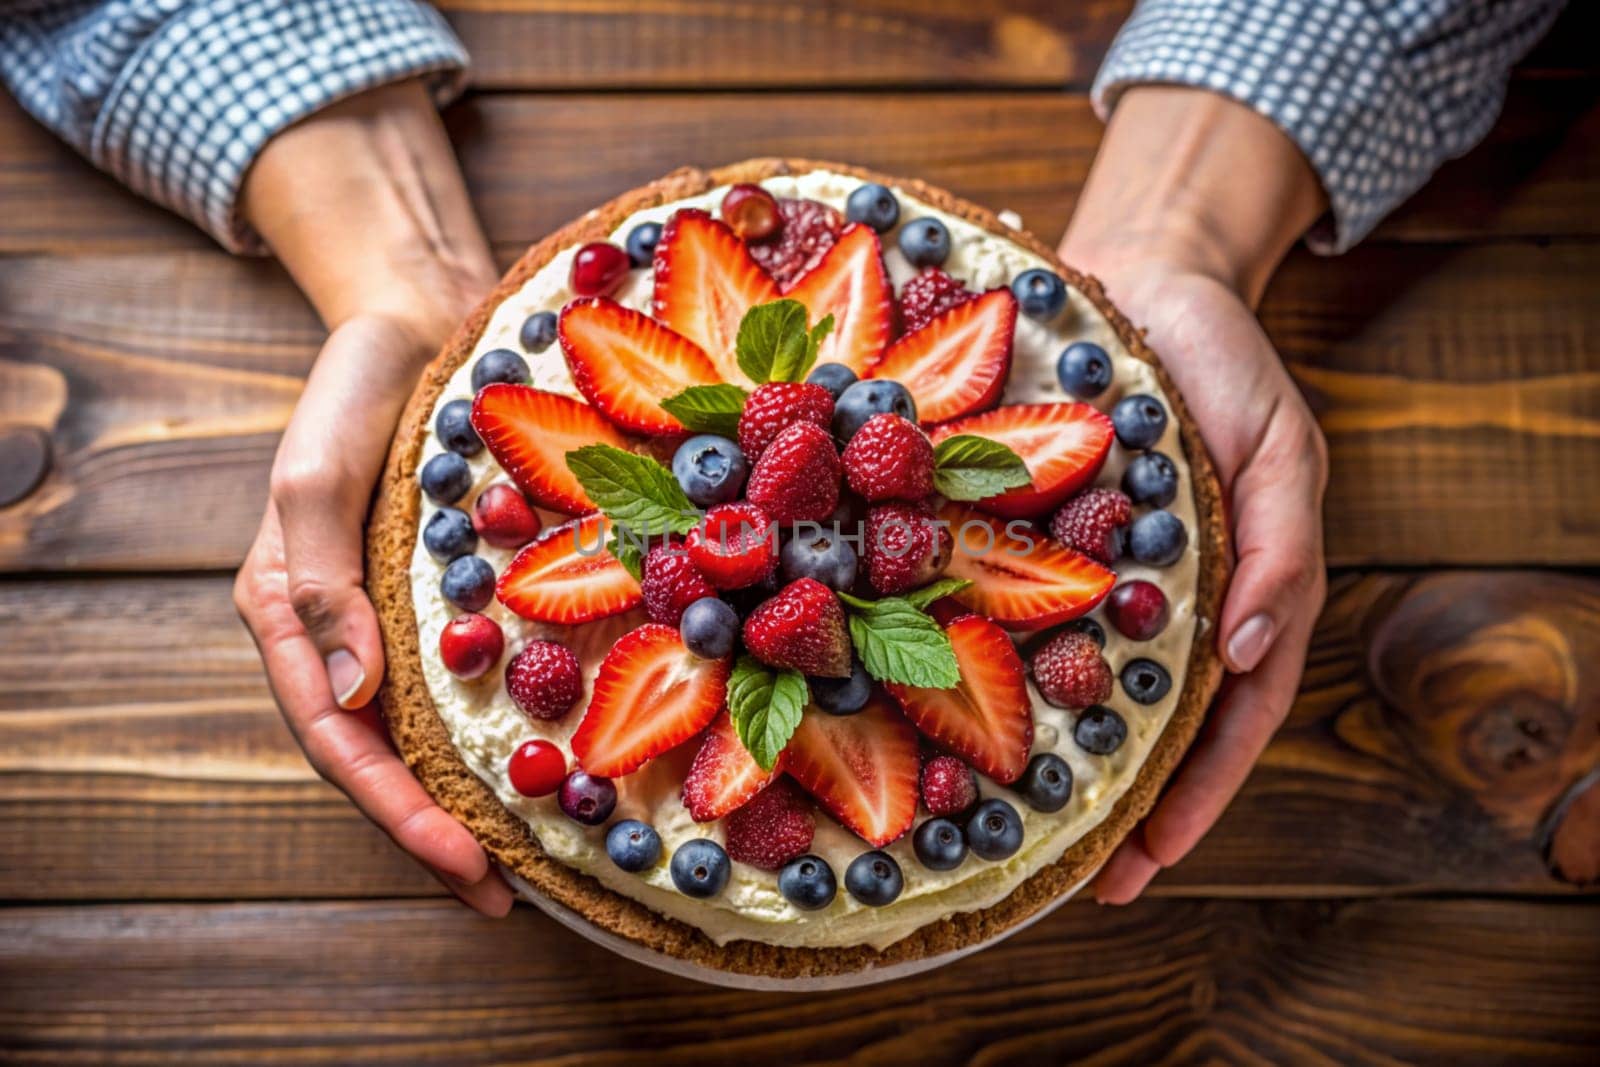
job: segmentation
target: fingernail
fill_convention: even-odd
[[[1227,657],[1237,672],[1246,673],[1254,669],[1265,655],[1273,635],[1273,623],[1270,617],[1264,614],[1256,614],[1236,629],[1227,645]]]
[[[326,657],[325,664],[331,688],[336,697],[338,705],[348,710],[352,699],[362,686],[365,680],[365,672],[358,660],[348,650],[340,649]]]

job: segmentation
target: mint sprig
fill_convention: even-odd
[[[920,610],[924,610],[937,600],[957,594],[972,585],[971,579],[945,578],[905,594],[904,599]]]
[[[805,678],[800,672],[788,669],[773,672],[749,655],[741,655],[735,665],[727,687],[727,707],[736,732],[745,748],[763,770],[771,771],[800,723],[809,695]]]
[[[660,406],[680,422],[688,430],[695,433],[712,433],[732,438],[736,436],[739,418],[743,411],[747,397],[745,391],[736,385],[718,384],[703,386],[693,386],[661,401]]]
[[[832,315],[825,316],[814,328],[807,328],[807,311],[804,305],[793,299],[782,299],[752,307],[741,321],[736,341],[736,358],[741,369],[755,383],[803,381],[816,361],[820,346],[835,324]]]
[[[636,581],[642,581],[643,552],[639,546],[632,540],[622,536],[619,530],[613,528],[606,545],[606,550],[618,560]]]
[[[983,499],[1031,483],[1031,477],[1021,457],[1009,447],[997,441],[971,434],[961,434],[944,439],[935,448],[934,484],[937,491],[948,499],[966,501]]]
[[[656,460],[607,445],[596,443],[566,453],[566,464],[590,498],[616,526],[627,528],[636,536],[671,533],[686,534],[700,521],[700,515],[670,472]]]
[[[952,688],[960,683],[959,667],[949,638],[936,621],[907,598],[893,597],[871,601],[840,593],[840,598],[849,607],[848,624],[856,652],[868,674],[878,680],[925,688]]]

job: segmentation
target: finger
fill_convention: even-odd
[[[1125,905],[1136,899],[1162,867],[1145,849],[1141,832],[1137,830],[1120,845],[1095,878],[1092,888],[1097,903],[1112,905]]]
[[[514,896],[502,877],[492,868],[481,881],[469,885],[459,881],[450,876],[439,873],[440,881],[465,904],[481,914],[491,918],[503,918],[511,909],[514,903]]]

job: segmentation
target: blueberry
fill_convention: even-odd
[[[1106,647],[1106,634],[1103,628],[1093,619],[1087,617],[1083,617],[1072,621],[1067,625],[1066,629],[1088,634],[1102,650]]]
[[[818,708],[832,715],[848,715],[861,711],[871,693],[871,679],[860,660],[853,660],[850,676],[843,678],[808,677],[811,698]]]
[[[1058,755],[1046,752],[1038,754],[1031,759],[1016,787],[1032,809],[1046,813],[1054,813],[1064,807],[1070,797],[1073,785],[1073,776],[1069,765]]]
[[[899,205],[893,193],[882,184],[868,183],[860,186],[851,193],[846,202],[846,216],[849,220],[867,224],[880,234],[893,228],[899,220]]]
[[[1167,413],[1160,401],[1147,394],[1135,394],[1123,398],[1112,408],[1111,417],[1117,438],[1126,449],[1145,449],[1153,447],[1160,439],[1167,425]]]
[[[609,829],[606,836],[606,850],[613,863],[622,870],[631,873],[638,873],[653,867],[659,860],[662,844],[659,834],[649,825],[640,821],[631,819],[619,821]]]
[[[453,452],[445,452],[434,456],[424,465],[419,473],[419,481],[425,493],[438,504],[453,504],[466,494],[472,483],[472,475],[465,458]]]
[[[1082,400],[1092,399],[1102,394],[1112,381],[1113,371],[1111,360],[1102,347],[1090,342],[1076,342],[1063,350],[1058,357],[1057,368],[1058,381],[1064,391],[1070,395]]]
[[[830,904],[836,896],[837,886],[835,875],[830,865],[821,857],[808,854],[792,860],[781,869],[778,879],[778,890],[787,900],[802,910],[818,910]]]
[[[1040,269],[1030,269],[1020,274],[1012,282],[1011,289],[1023,314],[1037,321],[1048,321],[1056,317],[1065,305],[1067,297],[1066,285],[1062,279],[1051,271]]]
[[[561,784],[558,795],[559,807],[568,817],[584,825],[596,826],[604,823],[611,815],[617,803],[617,789],[609,778],[592,776],[580,770],[572,773]]]
[[[1165,668],[1158,663],[1147,658],[1135,658],[1124,665],[1120,674],[1121,683],[1125,692],[1138,703],[1147,705],[1157,703],[1171,690],[1171,677]]]
[[[1165,510],[1154,510],[1136,518],[1129,529],[1127,541],[1130,553],[1137,562],[1154,566],[1166,566],[1178,561],[1187,545],[1187,533],[1180,519]]]
[[[855,584],[858,568],[857,553],[837,529],[819,528],[800,531],[781,547],[780,557],[781,571],[786,582],[804,578],[812,578],[837,591],[847,591]]]
[[[951,236],[944,224],[936,219],[929,217],[908,222],[901,230],[898,238],[900,250],[911,265],[918,268],[941,265],[951,252]]]
[[[717,597],[707,596],[691,602],[684,610],[679,621],[680,634],[685,646],[695,656],[705,659],[720,659],[731,652],[740,627],[739,618],[732,606]]]
[[[557,314],[548,310],[531,314],[520,327],[519,340],[524,350],[530,353],[538,353],[547,349],[556,341],[558,323]]]
[[[1135,504],[1146,504],[1156,507],[1165,507],[1176,498],[1178,486],[1178,475],[1173,461],[1161,452],[1151,451],[1138,454],[1131,460],[1124,473],[1121,483],[1122,490]]]
[[[852,861],[846,871],[845,884],[851,895],[861,903],[871,906],[883,906],[892,903],[901,893],[903,886],[903,875],[897,862],[885,852],[876,850],[861,854]]]
[[[477,612],[488,606],[493,597],[495,589],[495,573],[491,565],[481,557],[474,555],[463,555],[450,562],[443,573],[440,584],[441,593],[448,602],[464,611]]]
[[[913,847],[919,862],[928,869],[938,871],[948,871],[960,866],[968,852],[967,842],[959,826],[946,818],[931,818],[920,825],[913,835]]]
[[[474,456],[482,450],[482,442],[470,422],[472,403],[465,399],[457,399],[447,403],[440,408],[435,421],[435,431],[441,443],[450,451],[464,457]]]
[[[1099,704],[1083,710],[1074,729],[1074,739],[1081,748],[1094,755],[1108,755],[1116,751],[1127,737],[1127,722],[1116,712]]]
[[[675,851],[670,863],[670,873],[675,886],[688,897],[707,898],[719,894],[727,883],[730,873],[730,860],[724,849],[713,840],[697,838],[686,842]]]
[[[423,537],[425,548],[434,559],[441,563],[447,563],[475,551],[478,541],[477,535],[470,518],[465,512],[453,507],[446,507],[438,510],[428,521],[424,528]]]
[[[858,380],[856,374],[846,364],[829,362],[818,364],[806,378],[806,383],[819,385],[828,390],[836,402],[847,388]]]
[[[736,499],[748,472],[748,462],[739,446],[727,438],[711,434],[701,434],[689,438],[679,446],[672,459],[672,471],[680,486],[692,502],[701,507],[709,507]]]
[[[917,421],[916,404],[909,391],[902,384],[886,379],[871,379],[857,382],[847,387],[837,400],[832,425],[834,436],[841,445],[847,442],[864,423],[874,415],[885,413],[897,414],[913,422]]]
[[[471,382],[475,392],[492,383],[526,384],[532,379],[526,361],[515,352],[503,348],[489,351],[479,358],[472,371]]]
[[[634,267],[644,268],[652,266],[654,254],[660,239],[662,230],[661,224],[654,222],[644,222],[634,227],[628,234],[625,241],[625,248]]]
[[[1023,827],[1021,817],[1014,807],[1002,799],[992,798],[980,803],[967,822],[966,833],[971,851],[982,859],[996,861],[1008,858],[1019,850],[1023,841]]]

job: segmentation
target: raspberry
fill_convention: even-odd
[[[785,198],[778,201],[779,214],[782,218],[782,228],[776,239],[748,246],[752,257],[785,289],[819,262],[836,241],[844,223],[843,217],[833,208],[814,200]]]
[[[976,294],[938,267],[929,267],[906,282],[899,297],[900,316],[903,333],[910,333],[921,328],[937,316],[976,298]]]
[[[507,692],[517,707],[532,718],[544,720],[557,720],[566,715],[581,697],[583,685],[578,658],[570,648],[556,642],[537,640],[531,642],[509,661],[505,670]]]
[[[773,667],[798,670],[806,674],[832,678],[843,678],[851,674],[851,646],[843,610],[833,591],[815,579],[801,578],[791,583],[753,610],[744,623],[742,634],[746,647],[755,658]]]
[[[878,414],[869,419],[851,438],[843,453],[842,462],[850,489],[871,502],[891,500],[917,501],[933,493],[934,449],[928,438],[916,425],[896,414]]]
[[[930,510],[924,505],[886,504],[871,508],[868,514],[865,551],[869,578],[872,588],[883,595],[898,595],[927,584],[939,575],[949,563],[952,547],[950,532],[934,520]]]
[[[1112,672],[1099,647],[1089,633],[1073,630],[1066,630],[1054,636],[1033,655],[1030,667],[1036,686],[1047,701],[1053,705],[1066,708],[1082,708],[1101,703],[1111,696],[1113,685]]]
[[[663,545],[650,551],[644,562],[641,588],[646,612],[651,621],[676,627],[683,611],[689,604],[703,597],[715,596],[715,591],[698,571],[689,553],[680,545]]]
[[[831,435],[827,430],[808,422],[797,422],[782,430],[755,464],[746,486],[746,496],[776,523],[821,522],[830,516],[838,504],[841,478],[841,464]]]
[[[1125,529],[1131,518],[1131,503],[1128,497],[1117,490],[1104,488],[1090,488],[1067,500],[1051,519],[1049,532],[1062,544],[1106,564],[1114,563],[1122,555]]]
[[[942,755],[931,758],[923,766],[921,772],[921,794],[924,805],[934,816],[946,816],[956,814],[970,808],[978,799],[974,775],[968,766],[953,756]]]
[[[763,581],[773,574],[778,558],[776,529],[770,519],[754,504],[741,502],[720,505],[708,511],[703,521],[689,533],[686,543],[689,554],[697,570],[717,588],[727,590],[744,588]]]
[[[811,422],[826,430],[831,428],[834,406],[832,394],[822,386],[803,383],[775,382],[760,385],[750,394],[738,423],[738,444],[749,462],[754,463],[783,429],[796,422]]]
[[[725,817],[726,852],[733,859],[764,870],[776,870],[809,850],[815,833],[815,819],[811,803],[788,779],[780,777],[744,805]]]

